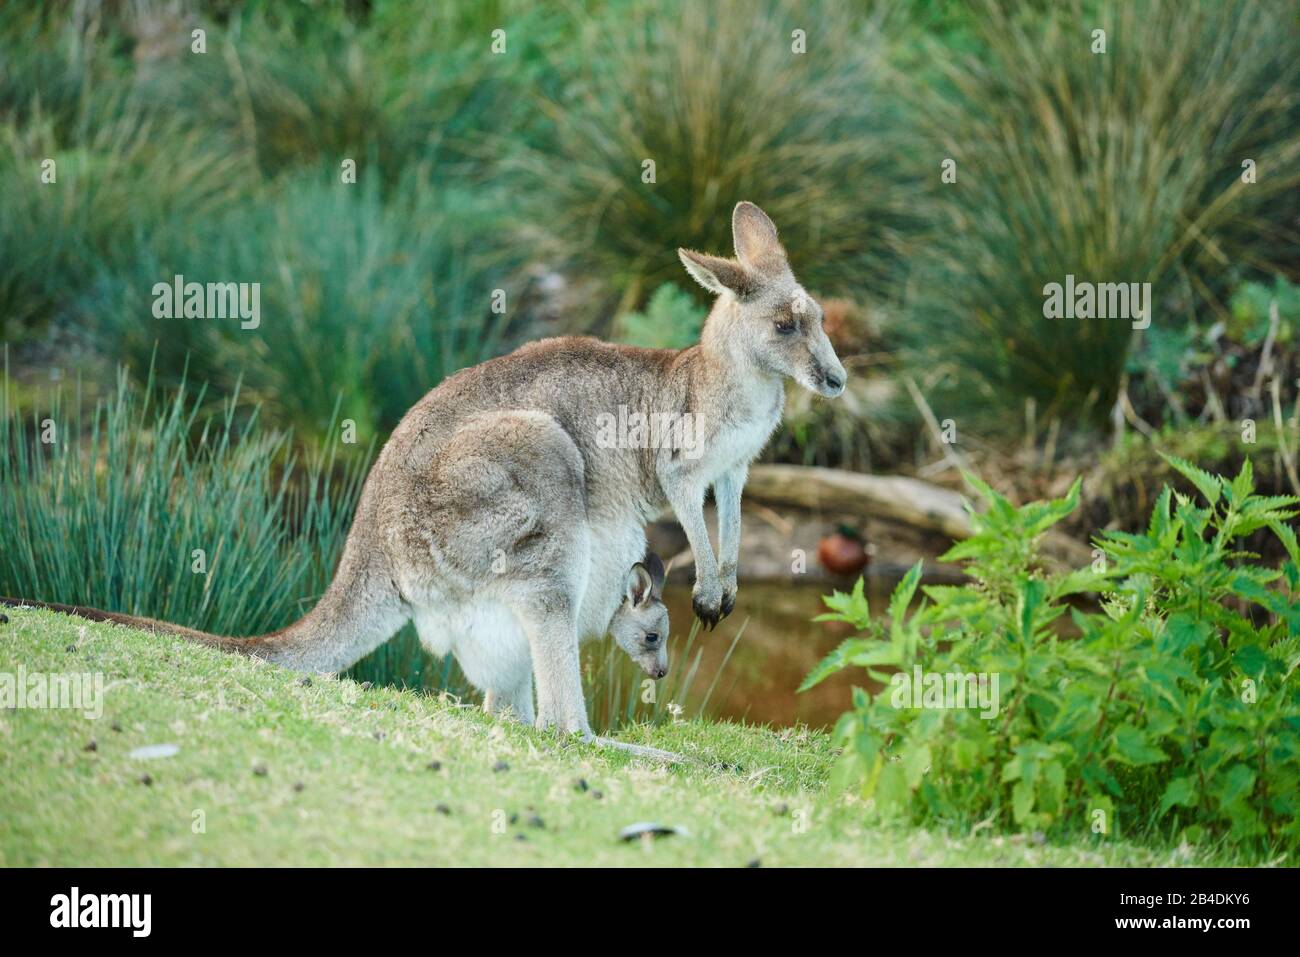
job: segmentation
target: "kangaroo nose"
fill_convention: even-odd
[[[824,378],[827,387],[832,390],[838,390],[842,388],[844,384],[844,379],[832,373],[827,373]]]
[[[654,674],[654,677],[656,680],[661,679],[665,676],[667,672],[667,668],[657,668]]]

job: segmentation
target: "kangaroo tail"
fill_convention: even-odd
[[[16,608],[30,607],[54,611],[92,621],[113,623],[156,634],[171,635],[221,650],[263,659],[297,670],[331,672],[345,669],[390,637],[407,619],[395,594],[376,594],[374,589],[362,589],[361,593],[348,595],[337,579],[313,610],[294,624],[273,633],[249,637],[223,636],[151,618],[124,614],[83,605],[71,605],[0,596],[0,605]]]
[[[133,616],[83,605],[70,605],[26,599],[0,596],[0,605],[16,608],[36,608],[52,611],[93,621],[114,623],[153,633],[177,635],[198,642],[234,651],[253,653],[254,644],[258,639],[232,639],[145,617]]]
[[[151,618],[109,611],[86,605],[71,605],[20,598],[0,597],[0,605],[16,608],[26,607],[43,609],[98,622],[109,622],[156,634],[171,635],[227,651],[275,661],[279,649],[277,640],[284,632],[245,638],[226,637]]]

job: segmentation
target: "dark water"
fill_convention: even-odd
[[[799,695],[795,691],[809,671],[844,639],[855,632],[842,623],[813,623],[811,619],[827,610],[820,598],[832,589],[822,585],[741,582],[734,613],[712,632],[701,633],[695,647],[703,649],[698,674],[705,685],[712,681],[742,623],[746,626],[713,694],[708,711],[714,716],[782,726],[802,723],[815,727],[831,726],[850,705],[851,687],[867,685],[867,675],[860,669],[850,669]],[[673,633],[671,652],[681,647],[694,619],[689,585],[670,585],[664,590]],[[883,609],[888,597],[888,585],[881,584],[879,596],[867,591],[872,607]],[[673,661],[673,668],[685,666],[678,654]]]

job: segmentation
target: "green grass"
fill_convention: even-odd
[[[696,722],[629,728],[621,737],[690,755],[699,763],[671,768],[491,719],[453,700],[361,686],[325,677],[312,678],[161,637],[45,612],[8,609],[9,623],[0,625],[0,673],[92,671],[105,675],[104,714],[96,721],[69,710],[0,710],[0,865],[744,865],[756,860],[765,865],[1159,865],[1227,863],[1195,852],[1145,850],[1119,842],[1042,845],[1023,835],[963,837],[869,826],[864,804],[832,794],[826,785],[833,757],[824,734]],[[617,830],[639,820],[678,825],[690,832],[646,845],[620,843]],[[144,761],[127,756],[133,748],[161,742],[180,747],[175,757]],[[198,812],[202,812],[204,833],[194,833]],[[494,819],[507,822],[503,833],[494,833]]]

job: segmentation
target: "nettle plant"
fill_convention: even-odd
[[[1300,840],[1300,559],[1293,520],[1300,497],[1256,495],[1249,461],[1233,480],[1214,476],[1181,459],[1167,459],[1200,493],[1195,498],[1164,488],[1144,534],[1102,532],[1091,567],[1065,572],[1050,571],[1037,558],[1043,533],[1077,508],[1080,482],[1062,499],[1016,507],[977,479],[967,476],[988,507],[971,513],[976,534],[953,547],[943,559],[964,562],[968,585],[923,587],[918,601],[919,562],[895,589],[886,617],[871,617],[862,587],[824,599],[831,611],[818,619],[851,623],[862,635],[847,640],[810,673],[801,691],[846,667],[860,667],[886,688],[874,694],[855,687],[852,707],[834,729],[842,751],[835,783],[862,791],[880,815],[974,831],[986,828],[1161,835],[1191,842],[1224,838],[1260,854],[1295,850]],[[921,674],[997,676],[997,713],[968,699],[960,708],[941,698],[916,700],[890,690],[919,667]],[[1269,568],[1244,547],[1247,535],[1268,528],[1288,555],[1279,568]]]

